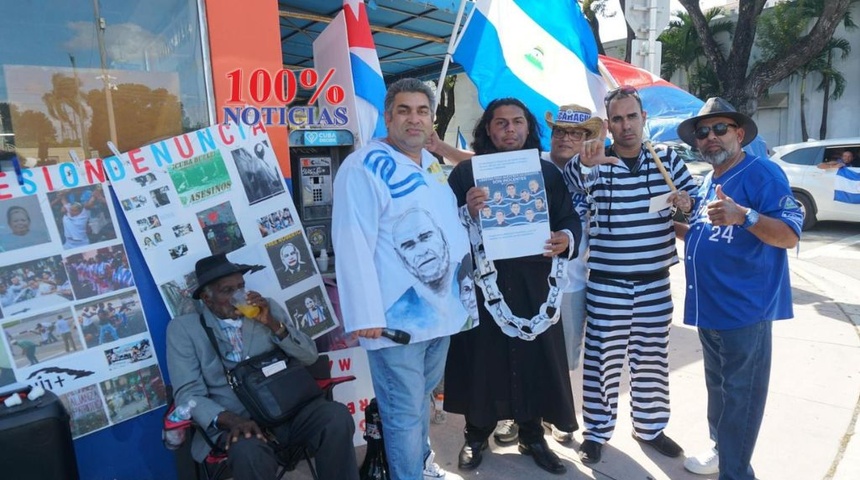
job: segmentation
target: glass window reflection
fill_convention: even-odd
[[[23,166],[30,167],[70,160],[69,150],[74,150],[80,158],[111,155],[106,143],[111,139],[121,151],[127,151],[158,139],[197,129],[210,124],[207,90],[196,0],[49,0],[34,2],[0,0],[0,113],[0,152],[15,150]]]

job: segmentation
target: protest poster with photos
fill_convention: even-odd
[[[548,207],[538,150],[532,149],[474,156],[472,164],[476,186],[485,190],[489,198],[479,214],[479,218],[484,247],[488,259],[494,260],[542,254],[545,242],[550,238]]]
[[[152,275],[172,315],[176,316],[196,311],[189,294],[196,288],[195,264],[200,258],[224,252],[232,262],[263,265],[265,269],[245,276],[246,290],[255,290],[279,303],[298,328],[317,340],[338,328],[339,324],[318,270],[264,127],[230,124],[221,124],[151,144],[121,155],[120,161],[131,167],[135,164],[138,173],[114,181],[115,191]]]
[[[104,171],[67,163],[22,171],[23,186],[17,183],[14,176],[4,178],[0,200],[0,217],[6,220],[0,230],[0,390],[16,382],[45,388],[57,394],[70,413],[72,434],[76,438],[163,406],[166,402],[164,385],[154,352],[147,322],[119,230]]]

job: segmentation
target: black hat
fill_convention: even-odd
[[[736,111],[734,107],[727,101],[719,97],[710,97],[700,110],[697,115],[682,122],[677,129],[678,136],[685,142],[694,147],[696,139],[695,135],[696,125],[702,120],[714,117],[723,117],[730,118],[738,124],[738,127],[744,129],[745,134],[741,146],[745,146],[751,142],[757,135],[758,130],[754,121],[749,117]]]
[[[205,286],[224,277],[237,273],[244,274],[248,272],[255,272],[261,270],[266,267],[259,265],[234,264],[228,260],[225,253],[222,253],[199,259],[195,266],[195,272],[197,279],[198,285],[192,294],[192,298],[196,299],[200,299],[200,294]]]

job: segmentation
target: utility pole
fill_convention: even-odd
[[[106,20],[100,16],[99,0],[93,0],[95,21],[100,58],[100,64],[102,72],[101,78],[103,82],[106,102],[110,139],[114,144],[118,144],[117,140],[116,125],[113,106],[112,95],[112,88],[115,87],[111,83],[106,67],[106,51],[104,39],[104,31],[106,27]],[[90,152],[85,152],[88,158]]]

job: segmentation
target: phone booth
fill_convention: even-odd
[[[332,254],[331,229],[333,198],[333,179],[340,164],[353,149],[355,136],[349,130],[292,130],[289,136],[291,165],[293,182],[293,198],[315,256],[324,248]]]

